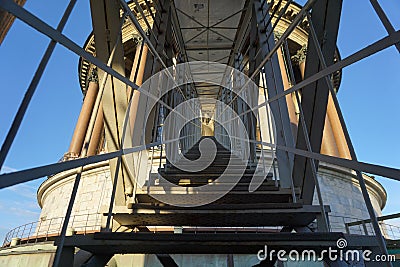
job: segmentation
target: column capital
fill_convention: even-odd
[[[299,64],[305,61],[306,60],[307,52],[307,46],[305,45],[303,45],[297,52],[296,54],[291,57],[291,58],[295,63]]]
[[[281,37],[282,35],[282,33],[276,31],[272,32],[274,33],[274,39],[276,43]]]
[[[132,38],[136,45],[140,45],[143,41],[143,37],[139,34],[135,34],[137,33],[133,34]]]
[[[87,79],[87,87],[88,87],[90,82],[94,82],[98,83],[98,80],[97,67],[92,67],[94,68],[91,68],[90,74]]]

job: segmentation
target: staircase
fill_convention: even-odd
[[[179,161],[175,164],[167,163],[154,174],[150,178],[147,192],[140,192],[136,194],[135,202],[128,205],[130,212],[118,212],[114,214],[114,219],[121,225],[129,227],[152,226],[196,226],[229,227],[282,226],[305,226],[312,222],[320,212],[319,207],[293,202],[291,189],[282,188],[273,180],[271,174],[264,175],[255,173],[255,167],[247,164],[224,147],[213,137],[204,137],[185,154],[185,158],[192,161],[200,159],[199,143],[205,139],[211,140],[216,146],[216,156],[209,166],[198,172],[184,171],[176,166],[190,167],[187,162]],[[178,202],[181,196],[189,196],[192,188],[206,185],[210,183],[218,184],[218,190],[206,194],[219,194],[224,196],[209,204],[196,207],[178,207],[165,204],[157,200],[157,195],[164,195],[168,193]],[[248,192],[249,185],[254,175],[263,175],[265,179],[255,192]],[[222,183],[218,183],[218,179],[224,172],[227,177],[232,177],[232,183],[228,178]],[[206,153],[215,147],[211,145],[203,148]],[[221,194],[220,190],[227,190],[225,195]],[[229,162],[231,163],[228,170],[226,169]],[[199,164],[208,159],[203,159]],[[160,175],[164,178],[159,180]]]

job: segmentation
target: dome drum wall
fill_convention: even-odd
[[[337,232],[346,232],[345,223],[361,220],[369,218],[355,173],[348,169],[324,163],[320,163],[318,174],[323,198],[325,205],[330,205],[331,210],[329,217],[332,231]],[[85,227],[99,230],[101,225],[101,218],[105,208],[109,205],[112,187],[109,169],[107,162],[104,162],[88,166],[82,175],[82,179],[73,210],[72,218],[81,216],[81,220],[71,220],[71,226],[76,230],[81,230]],[[42,209],[40,220],[47,220],[61,218],[65,215],[66,203],[68,202],[75,174],[71,171],[60,173],[51,177],[41,185],[38,191],[38,201]],[[386,203],[387,196],[385,190],[376,180],[369,176],[363,175],[376,213],[379,217]],[[350,228],[350,232],[356,234],[364,234],[358,227]],[[318,200],[314,196],[314,204],[318,204]],[[90,220],[82,223],[82,218]],[[366,226],[372,231],[370,226]],[[58,231],[55,227],[54,232]]]
[[[368,219],[369,215],[363,199],[360,187],[355,172],[346,168],[340,167],[325,163],[320,163],[319,167],[318,176],[323,200],[325,205],[330,205],[331,211],[329,215],[329,219],[331,227],[331,231],[336,232],[346,232],[345,223]],[[376,214],[381,217],[382,210],[385,206],[387,198],[386,192],[382,185],[372,177],[364,174],[363,176]],[[349,229],[351,234],[365,234],[361,228],[357,227],[350,227]],[[367,223],[368,235],[373,233],[372,227]],[[318,204],[318,200],[315,194],[314,197],[313,204]]]
[[[73,228],[75,231],[100,230],[101,224],[101,218],[104,211],[102,208],[108,206],[110,202],[112,188],[110,172],[108,162],[100,162],[100,163],[89,165],[85,168],[81,178],[80,186],[77,194],[75,203],[73,207],[69,226]],[[42,184],[38,190],[37,198],[39,204],[42,209],[39,220],[52,225],[48,230],[49,234],[56,233],[60,231],[61,220],[65,215],[66,210],[70,197],[76,173],[72,170],[59,173],[50,177]],[[43,223],[38,225],[38,232],[42,232],[46,227]]]

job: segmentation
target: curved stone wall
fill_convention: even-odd
[[[345,232],[346,230],[344,224],[348,222],[356,221],[362,219],[369,219],[369,217],[355,172],[346,168],[340,167],[325,163],[320,163],[318,175],[324,204],[331,206],[331,212],[329,217],[332,231],[338,231]],[[387,200],[387,195],[383,186],[372,177],[364,174],[363,176],[376,214],[380,216]],[[362,232],[360,227],[350,227],[351,233],[361,234]],[[319,204],[315,193],[314,198],[314,204]],[[370,233],[372,233],[372,229],[370,225],[366,225]]]
[[[320,163],[319,171],[318,175],[323,199],[325,205],[330,205],[331,211],[329,218],[331,223],[332,231],[338,231],[345,232],[345,222],[356,221],[362,219],[368,219],[369,217],[355,173],[345,168],[324,163]],[[101,207],[108,207],[112,188],[108,164],[107,162],[103,162],[96,164],[90,165],[84,169],[72,213],[70,223],[73,228],[78,231],[82,231],[85,226],[87,231],[92,228],[100,229],[101,215],[106,209]],[[68,204],[75,176],[74,171],[66,171],[50,177],[41,185],[38,191],[38,201],[42,209],[40,220],[49,222],[50,218],[54,220],[51,227],[59,228],[58,220],[65,216],[66,209]],[[376,213],[379,216],[386,202],[386,193],[384,189],[376,180],[369,176],[364,175],[368,191]],[[352,233],[361,233],[361,227],[353,227],[350,229]],[[314,204],[319,204],[316,195],[314,198]],[[371,229],[369,224],[366,228]]]
[[[102,162],[85,167],[81,179],[71,215],[70,224],[76,231],[88,231],[100,229],[102,209],[103,206],[108,206],[110,201],[112,186],[110,175],[108,162]],[[42,232],[48,227],[50,233],[59,231],[62,220],[65,215],[70,198],[73,185],[76,175],[74,170],[62,172],[50,177],[39,187],[37,197],[39,205],[42,209],[39,220],[44,223],[38,225],[38,232]]]

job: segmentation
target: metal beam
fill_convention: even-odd
[[[155,254],[160,253],[183,254],[227,254],[231,253],[238,254],[254,254],[266,245],[270,248],[279,249],[290,249],[294,247],[300,252],[304,250],[313,248],[317,251],[331,247],[335,247],[338,239],[343,238],[347,239],[348,249],[366,249],[376,246],[374,238],[370,236],[350,235],[339,233],[234,233],[184,233],[180,234],[166,233],[98,233],[93,235],[73,236],[67,238],[66,244],[76,246],[87,251],[99,253],[142,253]]]
[[[372,55],[397,43],[400,42],[400,30],[394,33],[379,40],[356,52],[334,64],[322,70],[308,78],[307,78],[281,93],[271,98],[266,102],[255,106],[252,110],[248,110],[241,114],[240,115],[247,113],[265,106],[289,94],[301,89],[307,85],[324,77],[342,69],[348,66]]]
[[[94,36],[95,40],[96,56],[103,62],[107,62],[113,47],[115,47],[114,58],[111,65],[113,69],[125,77],[125,70],[124,53],[122,43],[122,38],[118,37],[121,33],[120,26],[120,9],[118,3],[114,0],[102,0],[101,2],[93,0],[90,2]],[[124,119],[128,104],[127,102],[126,85],[122,82],[111,76],[106,82],[103,95],[103,105],[105,133],[106,142],[108,151],[114,151],[122,149],[121,143],[123,130]],[[118,176],[117,189],[115,201],[115,205],[125,205],[125,194],[130,194],[133,190],[133,185],[128,178],[128,170],[122,167]],[[110,170],[112,174],[116,173],[117,158],[110,161]],[[104,71],[99,70],[99,76],[104,77]]]
[[[82,267],[91,267],[106,266],[109,261],[114,255],[112,254],[94,254],[89,260],[89,261],[81,266]]]
[[[309,138],[312,151],[320,152],[325,121],[327,104],[329,93],[329,89],[325,81],[317,81],[306,86],[302,90],[302,95],[301,104],[304,114],[305,126],[307,127],[308,137],[304,136],[303,123],[300,123],[297,138],[296,147],[303,150],[307,149],[306,139]],[[332,0],[319,0],[313,7],[311,15],[311,22],[314,26],[318,40],[318,45],[320,46],[327,65],[332,65],[334,62],[334,55],[335,51],[342,5],[342,1]],[[302,188],[301,197],[305,203],[311,204],[314,196],[315,182],[313,178],[312,162],[303,157],[295,156],[293,171],[294,185]],[[305,74],[305,79],[317,73],[322,69],[315,44],[312,40],[313,36],[309,35]],[[314,162],[317,169],[318,167],[318,162]]]
[[[73,41],[53,28],[43,21],[25,9],[19,6],[13,0],[0,0],[0,8],[1,8],[12,14],[33,28],[42,33],[71,51],[85,59],[96,66],[124,83],[135,90],[138,90],[142,93],[156,100],[168,109],[172,111],[172,108],[161,100],[159,100],[154,96],[145,91],[141,90],[138,86],[127,78],[116,71],[91,54],[87,52]],[[157,54],[157,59],[161,57],[156,53],[154,53],[155,49],[151,44],[146,34],[124,0],[120,0],[124,9],[127,8],[127,14],[144,39],[148,42],[149,48],[153,54]]]
[[[254,73],[249,77],[250,79],[244,84],[243,88],[239,90],[237,94],[240,94],[246,87],[247,83],[249,83],[255,76],[259,74],[259,73],[267,62],[271,60],[271,58],[292,32],[302,20],[309,10],[312,7],[316,0],[308,0],[296,16],[292,21],[292,22],[279,39],[272,47],[268,54],[266,55],[254,71]],[[273,97],[268,100],[268,103],[263,103],[255,107],[251,110],[246,111],[246,113],[258,108],[262,107],[272,102],[271,99],[277,100],[283,96],[289,93],[289,89],[284,91]],[[271,31],[268,35],[269,39],[273,34]],[[236,99],[234,98],[231,100],[233,101]],[[264,0],[263,3],[267,3]],[[291,1],[293,0],[288,0]]]
[[[157,36],[150,35],[149,40],[154,47],[156,54],[148,54],[146,61],[143,80],[146,80],[156,73],[160,71],[163,67],[167,68],[167,59],[165,51],[165,47],[167,38],[168,27],[171,27],[171,13],[170,2],[169,0],[165,0],[162,5],[164,10],[156,16],[156,21],[152,24],[159,25],[159,31],[157,31]],[[149,106],[154,106],[153,104],[154,100],[145,95],[140,95],[137,110],[138,111],[134,113],[136,117],[133,135],[134,136],[142,137],[143,133],[143,129],[145,129],[145,139],[146,143],[152,142],[152,137],[154,122],[156,118],[155,110],[149,111],[149,115],[148,118],[144,118],[144,111],[148,109]],[[157,39],[159,43],[155,43]],[[156,55],[160,55],[158,59]],[[158,104],[154,107],[158,108]],[[147,119],[147,121],[143,120]]]
[[[124,72],[124,68],[123,51],[121,39],[121,28],[125,20],[125,12],[120,20],[119,9],[115,2],[109,2],[112,0],[105,0],[97,12],[98,17],[92,15],[93,25],[96,43],[97,54],[103,62],[107,62],[107,66],[111,66],[120,72]],[[95,121],[99,108],[101,102],[105,103],[112,101],[118,102],[118,96],[114,97],[112,90],[119,84],[124,84],[119,81],[117,82],[113,81],[114,78],[108,79],[108,72],[101,72],[101,88],[96,98],[95,108],[92,113],[87,131],[85,137],[85,144],[89,143],[94,127]],[[56,251],[55,258],[53,264],[54,267],[58,267],[62,262],[61,257],[64,250],[64,245],[65,237],[69,221],[78,190],[80,181],[83,171],[83,167],[76,169],[76,175],[61,232],[59,237],[60,241]],[[118,130],[116,130],[117,138],[111,138],[111,143],[107,143],[113,150],[117,150],[121,148],[119,141]],[[106,107],[102,104],[103,108],[104,120],[106,131],[109,130],[110,124],[107,120],[111,117],[107,117]],[[123,177],[111,180],[114,182],[119,182],[119,187],[122,192],[123,198],[121,202],[125,203],[123,194],[124,190],[122,181]],[[84,145],[82,152],[82,158],[87,155],[88,146]],[[116,159],[114,159],[109,162],[111,170],[115,169]],[[120,94],[125,92],[118,88],[120,92],[118,92],[126,104],[126,91],[124,96]],[[119,120],[115,113],[113,114],[111,121]],[[123,122],[125,111],[123,112],[121,120]],[[96,21],[100,16],[100,20],[96,23]],[[100,29],[108,29],[108,31],[102,30]],[[109,109],[115,108],[110,106]],[[116,124],[118,128],[118,123],[114,123]],[[127,174],[125,169],[125,176]]]
[[[171,16],[172,24],[174,28],[177,38],[177,42],[179,46],[181,51],[180,52],[184,57],[184,61],[188,61],[188,57],[185,48],[185,42],[184,42],[181,29],[175,6],[175,2],[173,0],[169,0],[171,1]]]
[[[371,3],[374,9],[385,28],[388,33],[388,34],[392,34],[396,31],[395,30],[393,26],[383,10],[379,4],[377,0],[370,0]],[[400,54],[400,43],[396,43],[395,46],[397,49]]]
[[[382,216],[377,217],[377,221],[383,221],[387,220],[400,218],[400,213],[396,213],[394,214],[393,214]],[[352,222],[346,223],[347,226],[354,226],[362,224],[371,223],[371,219],[367,219],[365,220],[360,220]]]
[[[262,5],[260,1],[254,1],[253,12],[254,12],[252,18],[257,21],[258,29],[257,27],[258,43],[260,44],[261,56],[263,58],[272,53],[275,44],[274,37],[271,24],[265,25],[264,22],[269,19],[269,14],[263,14],[268,11],[268,7],[262,8]],[[285,98],[282,98],[271,104],[270,107],[275,119],[275,124],[277,132],[276,142],[280,145],[290,147],[294,147],[294,140],[292,134],[287,106]],[[273,53],[271,56],[269,61],[264,62],[264,70],[266,78],[268,98],[271,98],[279,94],[284,91],[280,69],[277,54]],[[278,161],[280,184],[281,188],[293,188],[293,183],[291,171],[293,167],[293,155],[292,155],[280,150],[275,153]],[[253,73],[250,75],[252,79],[257,76],[257,68],[255,68]],[[269,37],[267,40],[267,33]]]
[[[356,52],[334,64],[329,66],[315,74],[307,78],[276,96],[268,100],[268,102],[273,102],[284,96],[300,89],[313,82],[325,77],[326,76],[342,69],[374,54],[395,44],[400,42],[400,30],[394,33],[387,36],[375,42]],[[255,108],[262,107],[259,106]]]
[[[1,10],[0,11],[0,45],[1,45],[8,32],[13,24],[15,17],[5,11]],[[18,5],[22,6],[25,4],[26,0],[17,0],[15,1]]]
[[[362,175],[361,171],[357,170],[356,173],[357,177],[366,206],[368,212],[374,229],[377,242],[381,253],[388,255],[388,251],[386,245],[386,243],[377,220],[374,208],[371,201],[364,179]],[[348,148],[349,148],[350,156],[352,159],[357,160],[357,157],[349,135],[338,101],[332,84],[330,79],[325,75],[325,81],[330,91],[335,107],[337,111],[341,126],[342,126]],[[320,47],[316,43],[316,36],[314,28],[311,22],[310,28],[313,38],[314,44],[317,49],[318,55],[322,68],[326,68],[327,66]],[[392,266],[391,262],[386,262],[386,266]]]
[[[240,26],[236,33],[235,40],[237,40],[234,44],[233,50],[230,55],[229,57],[228,64],[229,66],[233,66],[235,58],[235,53],[237,53],[241,52],[241,49],[249,33],[249,30],[252,13],[252,9],[251,4],[252,6],[252,1],[248,1],[248,3],[249,7],[245,8],[243,12],[241,20],[239,24]]]
[[[313,159],[308,159],[310,163],[311,167],[312,174],[312,178],[315,184],[315,187],[317,191],[317,196],[318,202],[320,206],[321,212],[320,216],[317,217],[317,224],[319,225],[318,230],[322,230],[326,232],[330,232],[330,227],[328,217],[327,219],[327,214],[324,207],[324,201],[322,196],[317,174],[317,165],[316,167],[317,162]],[[304,113],[301,105],[299,105],[300,118],[301,118],[300,122],[302,125],[303,134],[305,137],[306,146],[308,151],[312,152],[312,149],[306,124],[304,118]],[[293,71],[293,67],[290,58],[289,49],[286,40],[283,46],[284,53],[286,56],[286,63],[288,67],[290,80],[292,84],[295,84],[295,79]],[[295,91],[296,103],[300,103],[300,95],[299,91]],[[321,220],[322,217],[322,222]]]
[[[0,0],[0,7],[4,9],[20,19],[22,21],[29,25],[33,28],[42,33],[63,46],[97,66],[99,68],[107,72],[114,77],[122,81],[134,89],[138,89],[138,86],[122,75],[108,66],[100,60],[95,57],[91,54],[87,52],[82,48],[70,39],[58,31],[54,29],[46,23],[25,9],[17,5],[14,1],[10,0]]]
[[[60,264],[57,266],[62,267],[68,267],[73,266],[74,261],[75,247],[73,246],[67,246],[69,247],[64,247],[60,255]]]
[[[185,48],[187,51],[206,50],[231,50],[233,47],[233,45],[217,45],[213,46],[201,45],[186,45]]]

